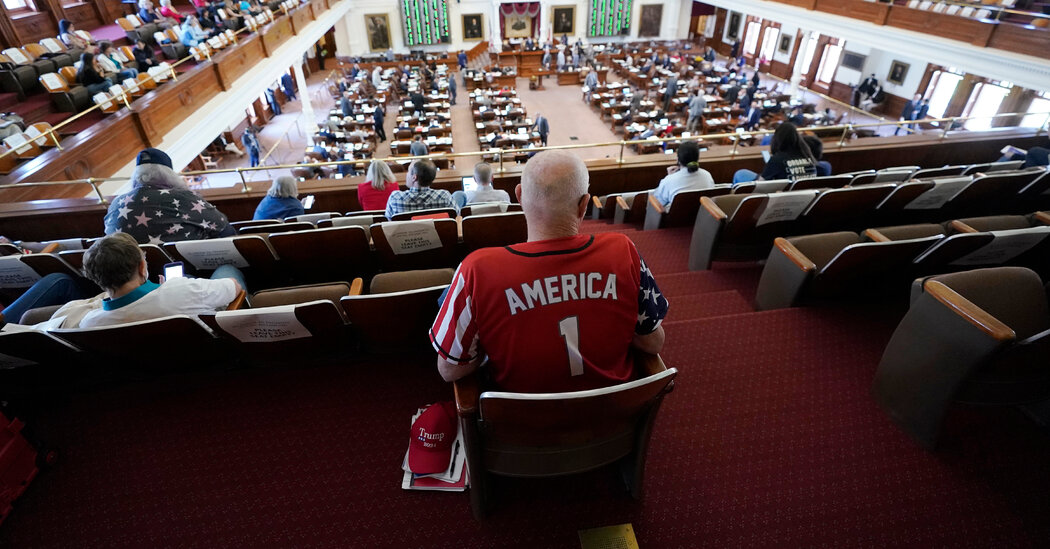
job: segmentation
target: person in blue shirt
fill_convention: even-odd
[[[457,56],[458,65],[460,69],[465,69],[467,65],[467,56],[465,52],[461,50]]]
[[[287,175],[283,175],[276,178],[265,196],[256,208],[253,218],[254,220],[269,219],[283,219],[305,214],[304,207],[297,197],[298,193],[296,179]]]
[[[179,37],[182,44],[188,48],[196,46],[207,39],[208,35],[196,26],[194,16],[188,16],[180,28]]]

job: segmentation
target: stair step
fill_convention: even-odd
[[[737,290],[749,304],[753,299],[755,290],[761,273],[761,267],[752,265],[748,268],[727,269],[663,274],[655,272],[656,282],[662,292],[669,297],[692,295],[730,290]]]
[[[668,298],[670,308],[665,322],[682,321],[754,312],[750,302],[737,290],[718,291],[680,296]]]

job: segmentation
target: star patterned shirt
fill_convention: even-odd
[[[466,364],[485,354],[492,379],[502,390],[531,393],[573,391],[603,387],[631,380],[634,373],[630,350],[633,336],[653,333],[667,314],[668,302],[632,242],[622,234],[583,235],[478,250],[469,255],[458,268],[430,333],[431,342],[441,357],[452,364]]]
[[[145,244],[214,238],[233,235],[226,217],[212,205],[190,190],[182,189],[161,189],[143,185],[114,199],[105,217],[105,233],[125,232],[131,235],[140,243]]]

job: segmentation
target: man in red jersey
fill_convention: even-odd
[[[579,230],[589,199],[587,169],[581,160],[567,151],[545,151],[528,160],[515,192],[528,222],[528,242],[501,248],[486,248],[470,254],[458,268],[429,336],[438,354],[438,370],[446,381],[454,381],[472,372],[487,358],[492,380],[500,389],[517,392],[559,392],[592,389],[633,379],[632,348],[655,354],[663,347],[664,333],[660,324],[669,306],[632,242],[623,234],[580,235]]]

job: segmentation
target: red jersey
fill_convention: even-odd
[[[399,188],[398,184],[393,182],[387,182],[383,190],[377,190],[372,186],[371,181],[367,181],[358,185],[357,191],[359,203],[361,204],[362,210],[385,210],[390,195]]]
[[[485,353],[493,380],[504,390],[518,392],[565,392],[603,387],[631,379],[633,367],[628,352],[634,335],[653,333],[666,314],[667,303],[632,242],[623,234],[609,233],[597,235],[584,235],[478,250],[468,256],[458,268],[429,336],[436,350],[448,363],[465,364]]]

